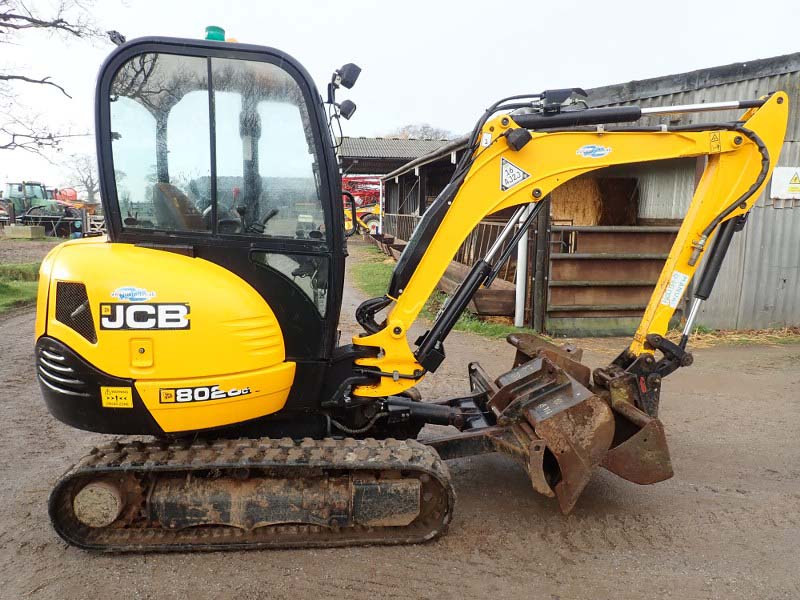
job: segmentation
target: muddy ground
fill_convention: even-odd
[[[46,255],[49,250],[62,241],[54,239],[34,240],[23,240],[4,238],[0,231],[0,265],[39,262]]]
[[[294,598],[360,597],[381,598],[683,598],[800,598],[800,392],[800,346],[719,347],[697,351],[694,367],[677,372],[664,382],[662,411],[677,476],[656,486],[639,487],[599,471],[570,516],[560,516],[553,501],[534,494],[524,472],[504,456],[487,456],[449,462],[458,497],[455,517],[447,535],[431,544],[404,547],[133,556],[97,556],[66,546],[50,528],[45,505],[50,486],[76,458],[105,437],[70,429],[50,417],[40,397],[32,360],[33,312],[28,309],[0,318],[0,358],[5,374],[0,394],[0,598]],[[510,364],[513,352],[505,343],[454,332],[447,342],[448,359],[421,387],[428,397],[466,391],[466,363],[478,357],[490,372],[500,373]],[[621,342],[593,342],[586,361],[595,366],[608,361]],[[362,296],[348,287],[342,326],[351,331],[353,309]]]

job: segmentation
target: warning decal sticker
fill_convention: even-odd
[[[501,191],[506,191],[511,188],[530,177],[530,174],[526,172],[506,159],[501,157],[501,176],[500,187]]]
[[[790,179],[788,186],[789,193],[800,193],[800,171],[796,171]]]
[[[133,408],[132,388],[128,387],[123,387],[101,386],[101,403],[104,408]]]
[[[796,201],[800,200],[800,166],[790,166],[788,167],[776,167],[773,172],[770,190],[769,198],[773,200],[795,200],[790,204],[783,204],[787,208],[793,205],[797,206]],[[774,207],[780,207],[776,204],[773,204]]]
[[[711,131],[710,134],[710,150],[709,148],[710,153],[717,153],[721,152],[721,138],[720,131]]]
[[[662,305],[666,305],[672,308],[676,308],[685,290],[690,278],[689,276],[678,271],[674,271],[672,275],[671,279],[662,297],[661,302]]]

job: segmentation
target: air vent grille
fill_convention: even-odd
[[[39,348],[37,359],[38,376],[41,382],[50,389],[58,393],[70,396],[89,397],[87,382],[78,374],[73,366],[69,364],[68,358],[61,353],[54,349]]]
[[[57,282],[56,301],[56,320],[71,328],[91,343],[97,343],[97,337],[85,285],[81,283],[69,282]]]

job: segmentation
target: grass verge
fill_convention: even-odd
[[[31,304],[36,300],[38,272],[39,266],[36,262],[23,264],[0,265],[0,313],[12,308]]]
[[[395,261],[389,258],[374,246],[370,245],[359,251],[359,260],[352,265],[351,270],[357,287],[370,297],[377,297],[385,294],[395,265]],[[507,323],[508,319],[494,317],[483,319],[465,310],[455,325],[454,330],[465,331],[491,338],[505,338],[508,334],[524,330]],[[421,317],[433,321],[446,299],[446,295],[437,290],[431,295],[421,313]]]
[[[526,330],[509,324],[511,319],[504,317],[487,317],[483,318],[473,314],[466,309],[459,318],[454,327],[455,330],[468,332],[490,338],[505,339],[508,334]],[[447,298],[445,294],[436,289],[428,300],[422,312],[423,317],[432,321]]]

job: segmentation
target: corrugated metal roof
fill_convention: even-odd
[[[756,99],[765,94],[778,90],[786,91],[790,101],[790,114],[785,143],[800,142],[800,64],[796,71],[733,83],[722,84],[700,89],[659,95],[638,99],[633,97],[623,101],[605,104],[590,95],[590,103],[594,106],[613,106],[629,103],[634,103],[642,108],[657,106],[716,102],[730,100]],[[680,125],[736,120],[742,111],[735,110],[692,113],[680,115]],[[669,123],[676,115],[656,117],[646,117],[636,123],[643,125]]]
[[[343,158],[383,158],[411,160],[432,152],[448,144],[450,140],[426,139],[417,139],[353,137],[342,137],[339,155]]]
[[[603,86],[588,90],[590,103],[596,106],[622,103],[706,89],[724,85],[747,81],[757,80],[800,71],[800,52],[780,56],[731,64],[653,78]]]
[[[468,140],[468,136],[463,136],[452,140],[448,140],[446,143],[430,152],[423,155],[391,172],[382,178],[386,180],[399,176],[413,169],[437,160],[454,152],[458,152],[466,148]]]

